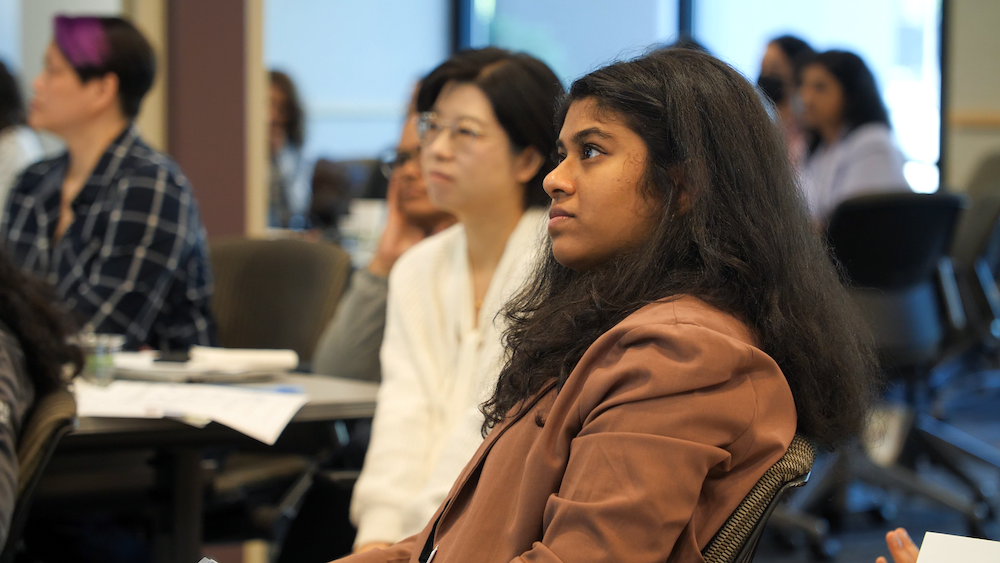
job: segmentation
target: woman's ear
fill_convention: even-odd
[[[669,176],[672,183],[674,192],[673,197],[675,203],[677,207],[677,213],[682,215],[688,212],[691,208],[692,204],[690,191],[688,188],[688,182],[685,181],[684,171],[680,167],[676,166],[669,171]]]
[[[109,107],[113,107],[120,110],[118,105],[119,85],[119,80],[116,74],[109,72],[103,76],[92,78],[87,81],[87,85],[92,89],[91,105],[95,112],[100,112],[105,110]]]
[[[514,177],[520,183],[525,184],[531,181],[541,168],[544,163],[545,159],[538,150],[531,146],[529,146],[516,155],[514,161]]]

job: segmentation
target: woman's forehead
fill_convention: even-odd
[[[469,118],[484,122],[490,122],[495,121],[492,106],[489,100],[479,87],[473,84],[453,81],[445,84],[437,98],[434,105],[434,111],[444,117],[454,119]]]

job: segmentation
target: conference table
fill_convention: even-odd
[[[201,557],[202,516],[204,485],[201,465],[206,451],[211,448],[234,447],[253,444],[253,440],[227,427],[214,423],[199,427],[171,419],[103,418],[81,417],[75,430],[65,437],[56,451],[56,456],[75,453],[113,452],[137,448],[154,448],[164,461],[160,468],[170,494],[172,547],[168,560],[180,563],[196,563]],[[308,395],[308,401],[293,418],[285,432],[299,425],[371,417],[374,413],[378,384],[325,376],[298,374],[283,374],[267,383],[299,387]]]

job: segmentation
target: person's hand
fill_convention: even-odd
[[[894,563],[915,563],[919,554],[919,550],[904,528],[898,528],[887,533],[886,538],[886,542]],[[886,557],[879,557],[875,563],[887,563]]]
[[[355,549],[353,553],[360,553],[371,550],[376,549],[383,549],[387,548],[391,546],[391,544],[387,542],[370,542],[360,546]]]
[[[386,225],[373,258],[368,267],[370,273],[383,277],[387,277],[394,263],[404,252],[427,236],[423,229],[408,220],[402,209],[402,203],[398,191],[398,184],[390,180],[387,192],[387,201],[388,213]]]

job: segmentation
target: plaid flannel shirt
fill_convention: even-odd
[[[62,185],[69,162],[68,153],[35,164],[26,169],[10,193],[0,226],[0,236],[18,266],[52,283],[60,297],[79,314],[88,330],[125,335],[127,350],[147,345],[159,349],[180,349],[194,344],[207,345],[215,344],[215,325],[209,309],[212,280],[204,229],[190,183],[170,158],[150,148],[140,139],[134,127],[129,127],[109,146],[72,204],[74,219],[60,239],[53,240],[59,219]]]

